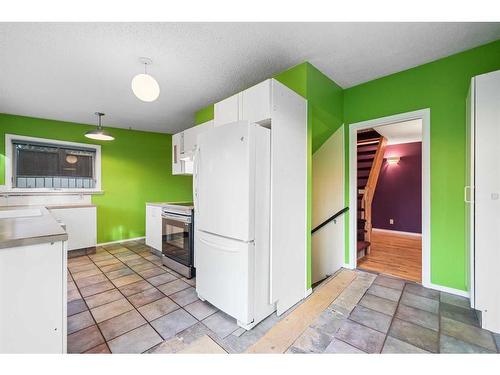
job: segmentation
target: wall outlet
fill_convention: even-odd
[[[390,225],[394,224],[394,219],[389,219],[389,224],[392,224]]]

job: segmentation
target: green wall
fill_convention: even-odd
[[[312,154],[343,124],[343,90],[334,82],[309,63],[306,62],[291,68],[273,77],[308,100],[308,172],[307,225],[308,229],[307,240],[307,288],[311,287],[311,241],[312,217],[311,213],[312,205]],[[200,110],[195,113],[195,123],[198,124],[213,119],[213,104]]]
[[[426,108],[430,108],[431,116],[431,137],[431,283],[466,291],[466,278],[465,239],[464,235],[465,221],[465,208],[463,198],[463,191],[465,180],[465,101],[471,77],[480,74],[500,69],[500,40],[492,43],[411,69],[350,88],[344,91],[344,119],[347,124]],[[346,147],[346,187],[349,181],[348,170],[348,147]],[[349,132],[346,132],[346,145],[348,145]],[[348,260],[348,248],[346,248],[346,263]]]
[[[102,169],[102,195],[94,195],[91,200],[97,205],[98,235],[98,243],[107,242],[143,236],[145,232],[145,202],[162,201],[184,201],[192,199],[192,179],[187,176],[171,176],[171,135],[114,128],[106,128],[115,137],[115,141],[105,142],[94,141],[84,137],[85,132],[94,128],[94,126],[4,114],[0,114],[0,184],[4,184],[5,174],[5,133],[101,145]]]
[[[212,104],[195,112],[195,125],[198,125],[210,120],[214,119],[214,105]]]

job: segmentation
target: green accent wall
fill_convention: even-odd
[[[344,90],[344,120],[348,124],[426,108],[430,108],[431,118],[430,124],[431,174],[431,283],[461,290],[467,290],[466,281],[467,276],[464,233],[465,223],[465,208],[463,198],[465,179],[465,101],[470,81],[473,76],[500,69],[500,40],[492,43],[401,72]],[[348,187],[348,147],[346,147],[346,187]],[[349,135],[346,130],[345,146],[349,144]],[[346,247],[346,262],[348,259],[348,248]]]
[[[105,194],[92,196],[92,202],[97,205],[98,243],[114,241],[145,236],[145,203],[159,201],[192,201],[192,179],[188,176],[172,176],[171,171],[171,135],[159,133],[137,131],[114,128],[105,128],[115,137],[115,141],[105,142],[94,141],[84,137],[85,132],[95,128],[95,126],[4,114],[0,114],[0,184],[5,184],[5,134],[12,134],[84,143],[101,144],[102,189]]]
[[[195,125],[198,125],[211,120],[214,118],[214,105],[212,104],[195,112]]]

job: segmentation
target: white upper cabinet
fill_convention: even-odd
[[[245,90],[241,94],[241,107],[240,120],[247,120],[254,123],[260,123],[270,119],[271,117],[271,80],[269,79]]]
[[[190,128],[182,132],[172,135],[172,175],[192,175],[193,171],[193,158],[197,145],[197,141],[198,135],[213,128],[214,124],[213,120],[211,120]]]
[[[180,174],[184,174],[184,162],[180,159],[182,148],[183,143],[182,138],[183,135],[182,132],[172,135],[172,174],[175,175]]]
[[[240,98],[241,94],[239,93],[230,97],[219,102],[214,105],[214,127],[237,121],[239,120],[240,110]]]
[[[232,96],[214,105],[214,126],[219,126],[228,123],[244,120],[256,123],[260,123],[267,122],[271,117],[271,84],[272,80],[268,79],[239,93]]]
[[[214,124],[213,119],[204,123],[197,125],[185,130],[183,133],[183,148],[181,154],[181,158],[185,160],[187,158],[192,159],[195,150],[197,146],[197,139],[198,135],[213,128]]]

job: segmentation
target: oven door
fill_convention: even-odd
[[[186,266],[191,266],[193,261],[193,232],[192,217],[164,212],[162,215],[162,251],[163,255],[180,263]]]

